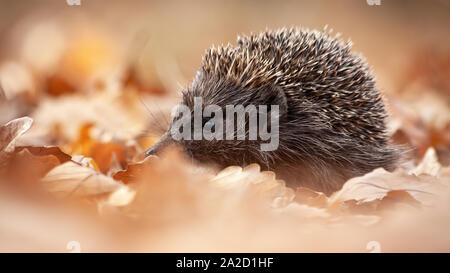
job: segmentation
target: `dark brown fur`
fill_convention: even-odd
[[[295,28],[275,31],[267,31],[257,35],[239,37],[237,46],[228,45],[210,49],[205,55],[201,66],[191,86],[183,94],[183,103],[192,109],[194,96],[202,96],[204,105],[215,104],[220,106],[241,104],[268,105],[279,104],[281,109],[280,126],[280,144],[277,150],[270,152],[262,152],[258,141],[180,141],[186,152],[199,162],[216,164],[220,167],[258,163],[263,169],[272,170],[290,186],[306,186],[329,194],[339,189],[345,181],[352,177],[362,175],[380,166],[391,171],[395,166],[399,156],[397,149],[389,144],[386,132],[386,113],[383,100],[380,93],[375,86],[375,81],[363,57],[350,51],[351,42],[345,43],[328,33]],[[167,133],[150,153],[154,152],[171,141]]]

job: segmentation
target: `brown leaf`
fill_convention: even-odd
[[[389,191],[386,195],[381,201],[378,207],[378,209],[389,209],[393,207],[393,205],[400,203],[407,204],[409,204],[415,207],[418,207],[422,204],[414,198],[410,193],[404,190],[391,190],[393,191]]]
[[[95,171],[93,168],[86,167],[72,161],[67,162],[58,166],[50,171],[42,180],[43,185],[48,191],[60,196],[66,197],[70,196],[77,197],[89,197],[102,195],[111,193],[124,186],[122,183]]]
[[[364,205],[365,203],[384,199],[391,191],[403,191],[407,193],[422,204],[429,205],[435,201],[440,191],[447,189],[439,180],[431,176],[425,175],[417,176],[409,175],[403,170],[398,170],[393,173],[388,172],[383,169],[379,168],[363,176],[351,179],[345,183],[342,189],[331,196],[329,200],[331,207],[337,208],[343,203],[350,200],[356,205]],[[409,203],[409,197],[404,200]],[[401,196],[397,194],[396,197]],[[407,195],[401,195],[404,197]]]
[[[409,205],[418,209],[422,204],[409,194],[407,191],[401,190],[393,190],[387,192],[385,196],[380,199],[376,199],[371,201],[365,202],[360,202],[354,199],[350,200],[344,201],[342,206],[340,207],[341,211],[346,211],[350,214],[367,214],[371,215],[378,214],[382,212],[391,211],[396,211],[396,205]]]
[[[150,159],[148,158],[142,162],[134,164],[129,164],[127,169],[125,170],[116,172],[112,177],[116,180],[121,181],[126,184],[137,181],[137,180],[141,178],[149,164]]]
[[[27,117],[23,117],[11,121],[4,125],[0,127],[0,164],[5,161],[8,156],[14,149],[15,140],[27,131],[31,126],[33,122],[32,118]]]
[[[61,164],[71,160],[71,156],[64,153],[57,147],[38,147],[24,146],[22,147],[17,147],[14,152],[10,156],[6,164],[6,168],[0,173],[1,177],[10,184],[14,184],[16,186],[24,186],[28,187],[31,185],[33,190],[37,184],[36,182],[47,174],[53,168]]]
[[[33,184],[47,173],[52,169],[57,166],[61,164],[61,163],[57,157],[51,154],[43,155],[35,155],[31,153],[28,149],[23,149],[16,152],[9,158],[5,171],[2,175],[10,184],[23,185],[28,185]]]
[[[30,146],[19,146],[21,147],[16,147],[16,151],[14,152],[20,152],[23,150],[28,150],[32,155],[37,156],[47,156],[51,155],[57,158],[61,164],[71,160],[71,156],[63,152],[59,147],[53,146],[40,147]]]

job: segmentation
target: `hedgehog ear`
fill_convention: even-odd
[[[288,107],[287,102],[287,98],[285,92],[280,87],[276,86],[271,86],[266,90],[265,94],[267,94],[266,103],[269,107],[270,110],[270,105],[278,105],[279,107],[279,115],[282,116],[287,113]]]

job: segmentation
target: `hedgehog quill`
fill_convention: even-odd
[[[386,131],[387,114],[381,94],[375,85],[375,80],[364,58],[351,51],[351,42],[346,43],[329,32],[294,28],[263,32],[238,38],[237,44],[210,48],[203,57],[202,64],[193,82],[183,93],[182,102],[174,114],[173,120],[167,131],[156,144],[147,151],[147,155],[155,154],[172,143],[177,143],[196,161],[205,164],[212,164],[220,168],[235,165],[243,166],[257,162],[263,169],[273,171],[291,187],[302,186],[329,194],[341,188],[344,182],[353,177],[362,175],[379,167],[393,171],[400,157],[399,150],[390,143]],[[223,115],[218,115],[219,110],[226,110],[229,105],[245,107],[244,118],[227,115],[227,121],[234,121],[231,130],[237,134],[242,133],[248,138],[173,138],[173,132],[186,132],[186,124],[190,127],[199,124],[217,135],[223,134]],[[260,144],[268,140],[261,135],[251,140],[252,111],[246,111],[251,106],[266,106],[267,112],[262,115],[272,119],[276,118],[277,123],[264,123],[266,127],[277,134],[277,149],[262,150]],[[211,106],[219,108],[198,120],[180,113],[194,113],[197,98],[202,98],[202,111]],[[181,130],[175,126],[183,118],[186,122]],[[261,127],[263,119],[259,119],[256,124]]]

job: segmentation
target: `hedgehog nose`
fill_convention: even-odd
[[[156,149],[152,147],[150,147],[150,148],[146,150],[145,155],[147,157],[151,155],[155,155],[156,153]]]
[[[151,155],[155,155],[162,151],[164,149],[173,142],[169,134],[167,133],[165,133],[153,146],[146,150],[145,155],[147,157]]]

